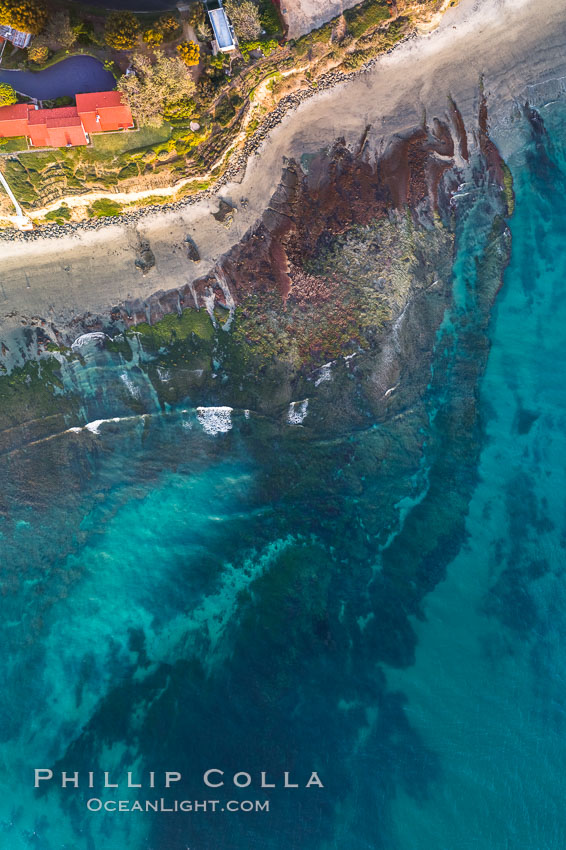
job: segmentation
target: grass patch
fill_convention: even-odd
[[[103,198],[95,201],[89,206],[89,214],[93,217],[112,217],[119,216],[122,211],[122,206],[118,203],[110,199]]]
[[[8,153],[27,149],[27,141],[25,137],[13,137],[15,138],[0,139],[0,153]]]
[[[93,134],[93,145],[94,151],[110,156],[116,156],[129,151],[139,150],[167,142],[171,136],[171,127],[167,122],[158,127],[144,127],[137,130],[117,133],[99,134]]]

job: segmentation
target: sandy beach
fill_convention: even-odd
[[[106,314],[111,307],[131,298],[144,298],[157,291],[173,289],[205,274],[215,262],[253,226],[268,204],[280,178],[284,158],[317,151],[342,135],[354,146],[370,124],[369,149],[380,150],[392,133],[399,132],[446,113],[448,95],[455,100],[469,128],[477,115],[480,78],[483,74],[492,132],[504,155],[506,151],[505,119],[509,116],[514,102],[535,101],[554,96],[566,78],[566,22],[563,0],[542,0],[534,10],[529,0],[464,0],[446,13],[436,31],[401,44],[395,51],[380,58],[371,69],[307,100],[277,126],[250,160],[240,182],[225,185],[218,194],[238,207],[229,228],[212,217],[218,206],[218,199],[206,200],[193,205],[149,215],[134,223],[121,221],[95,230],[85,230],[59,238],[0,242],[0,327],[38,316],[62,326],[85,312]],[[134,264],[140,240],[149,242],[156,259],[155,266],[144,276]],[[190,235],[200,250],[201,261],[195,264],[188,259],[185,238]]]

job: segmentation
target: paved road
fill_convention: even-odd
[[[113,90],[117,84],[113,74],[106,70],[100,61],[90,56],[80,56],[72,56],[42,71],[33,72],[29,71],[0,70],[0,82],[8,83],[18,92],[40,100],[53,99],[64,96],[73,96],[79,93]]]

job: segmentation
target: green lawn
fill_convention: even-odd
[[[94,151],[109,155],[118,155],[127,151],[143,149],[167,141],[171,135],[171,126],[165,123],[156,128],[146,127],[133,131],[104,134],[93,134],[92,138]]]
[[[0,153],[8,153],[21,150],[27,150],[27,142],[25,137],[13,137],[15,138],[4,139],[0,139]]]

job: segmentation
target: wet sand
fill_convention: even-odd
[[[554,96],[559,87],[551,81],[566,77],[566,18],[562,0],[540,0],[535,13],[529,0],[462,0],[456,8],[448,11],[436,32],[407,41],[390,54],[380,58],[370,70],[304,102],[269,134],[258,153],[252,156],[241,182],[225,185],[218,194],[239,207],[229,228],[211,216],[218,206],[218,200],[208,200],[173,211],[164,210],[135,222],[121,222],[55,239],[0,242],[0,328],[20,322],[21,318],[41,317],[63,326],[86,312],[106,314],[112,306],[137,297],[145,298],[155,291],[173,289],[202,276],[262,215],[279,181],[285,157],[297,157],[320,149],[342,135],[354,147],[369,124],[368,150],[381,150],[392,133],[404,131],[436,116],[446,116],[449,94],[457,104],[468,128],[478,125],[479,79],[483,75],[492,133],[505,156],[506,146],[505,120],[510,114],[514,102]],[[145,276],[134,266],[140,238],[149,241],[157,263]],[[193,238],[201,254],[201,263],[190,262],[184,241],[187,234]],[[238,203],[243,196],[249,200],[245,208]]]

